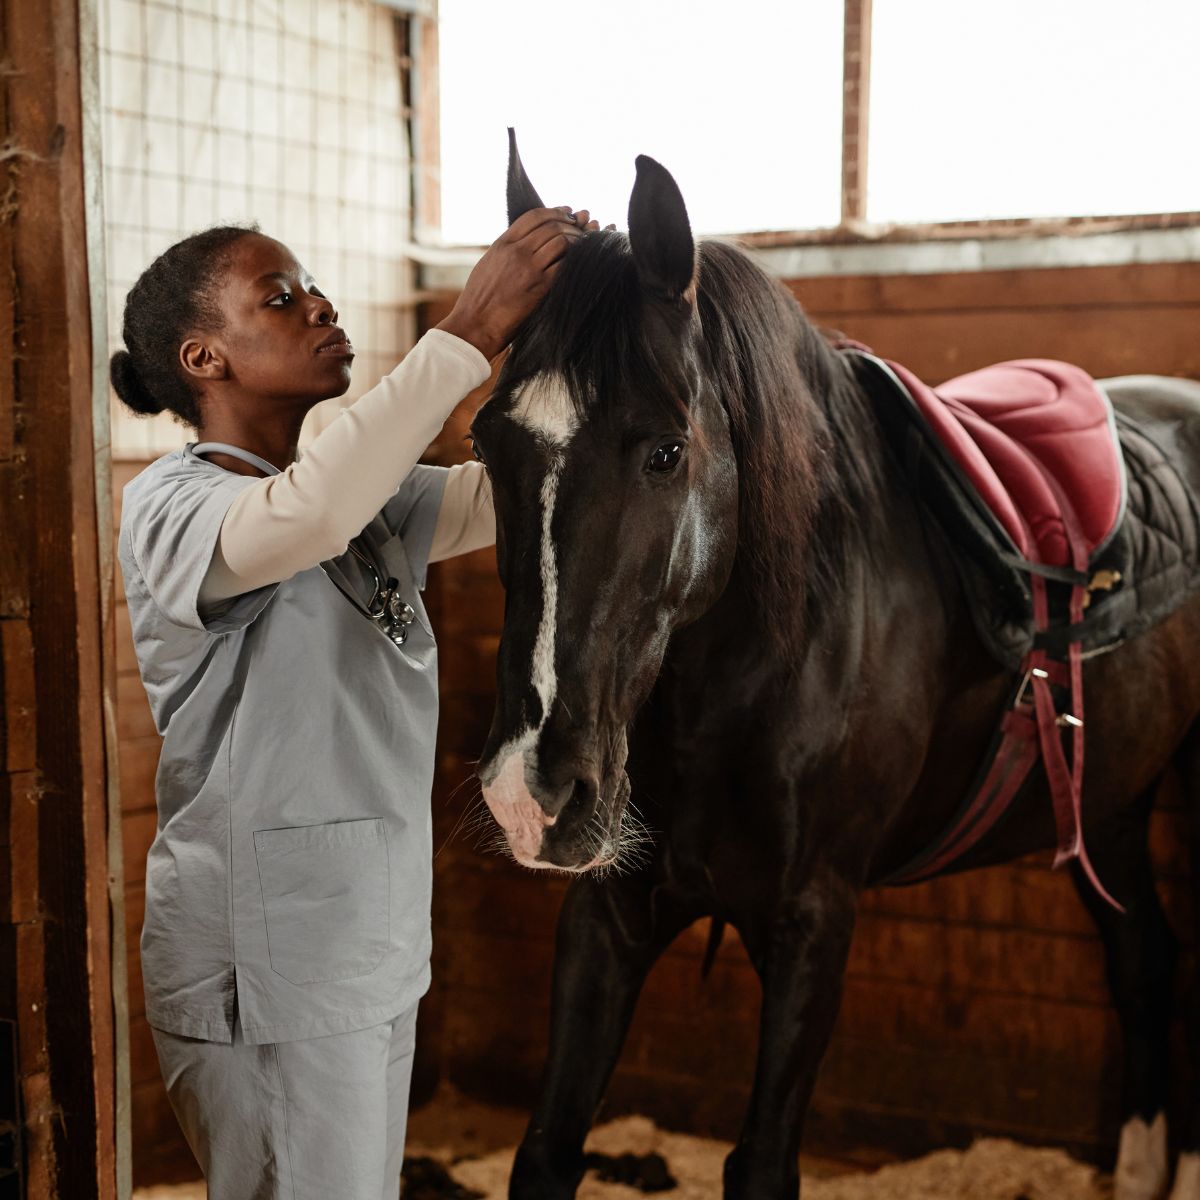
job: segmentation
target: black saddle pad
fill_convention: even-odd
[[[1036,641],[1056,655],[1065,655],[1068,642],[1077,636],[1086,652],[1102,651],[1150,629],[1200,587],[1200,504],[1165,452],[1132,420],[1117,413],[1117,432],[1126,467],[1128,496],[1125,514],[1117,533],[1088,566],[1091,579],[1112,584],[1108,590],[1092,590],[1082,626],[1071,630],[1067,614],[1070,586],[1054,581],[1047,583],[1054,628],[1040,636],[1035,632],[1029,574],[1010,563],[1008,542],[988,508],[961,475],[951,469],[912,404],[896,393],[893,377],[875,368],[868,357],[853,355],[856,375],[871,399],[885,437],[926,514],[945,535],[977,629],[988,651],[1002,664],[1016,671]]]

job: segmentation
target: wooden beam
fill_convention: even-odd
[[[851,227],[866,220],[868,180],[868,141],[872,0],[844,0],[843,101],[841,205],[841,223],[843,227]]]
[[[116,1195],[114,1085],[115,1074],[108,841],[108,764],[104,714],[113,707],[102,646],[111,638],[110,569],[100,547],[99,520],[106,546],[112,533],[96,499],[110,488],[105,446],[98,455],[94,419],[97,378],[93,323],[100,260],[87,234],[94,227],[99,165],[94,135],[85,144],[79,0],[17,0],[0,9],[5,173],[0,182],[0,269],[7,294],[0,303],[7,366],[0,388],[0,467],[4,496],[15,496],[21,523],[3,547],[16,561],[4,569],[0,613],[3,638],[9,886],[2,918],[12,929],[14,993],[27,1145],[26,1195],[31,1200],[105,1200]],[[27,749],[14,761],[14,730]]]

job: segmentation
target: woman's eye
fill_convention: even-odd
[[[679,441],[671,441],[663,444],[656,448],[646,465],[646,469],[653,472],[665,472],[673,470],[678,464],[681,458],[683,447],[683,443]]]
[[[293,299],[292,293],[283,293],[269,300],[267,305],[283,307],[291,303]]]

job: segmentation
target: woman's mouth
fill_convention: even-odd
[[[316,347],[315,353],[319,355],[352,358],[355,354],[353,346],[342,330],[335,330]]]

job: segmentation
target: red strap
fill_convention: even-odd
[[[1083,840],[1081,803],[1084,753],[1082,655],[1079,642],[1071,642],[1068,661],[1072,714],[1078,723],[1071,726],[1072,758],[1068,765],[1060,731],[1059,718],[1050,689],[1048,661],[1043,650],[1033,651],[1029,657],[1031,667],[1041,668],[1045,674],[1040,675],[1032,671],[1030,675],[1043,764],[1051,795],[1057,833],[1057,850],[1053,866],[1058,867],[1077,857],[1086,876],[1099,895],[1120,912],[1124,910],[1101,884],[1091,863]],[[1039,631],[1048,627],[1049,621],[1045,581],[1036,575],[1032,578],[1035,624]],[[1069,609],[1072,624],[1082,619],[1085,588],[1074,587]]]

